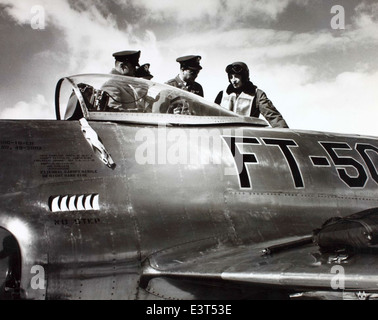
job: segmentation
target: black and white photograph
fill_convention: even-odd
[[[237,302],[260,300],[376,300],[378,296],[378,2],[373,0],[193,0],[0,0],[0,300],[142,300],[136,315],[152,319],[157,316],[170,318],[227,317],[241,315]]]

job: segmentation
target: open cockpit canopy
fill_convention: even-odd
[[[240,116],[213,103],[207,101],[201,97],[174,87],[139,78],[106,74],[83,74],[60,79],[56,88],[56,120],[78,120],[84,117],[88,120],[126,122],[150,124],[164,123],[189,125],[212,124],[242,124],[256,126],[267,126],[266,122],[261,119]]]

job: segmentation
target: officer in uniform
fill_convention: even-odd
[[[180,63],[180,72],[175,78],[168,81],[165,83],[167,84],[198,95],[202,97],[204,96],[203,89],[201,85],[195,81],[199,73],[202,68],[200,65],[201,56],[195,55],[190,55],[177,58],[176,61]]]
[[[136,111],[139,109],[138,102],[138,95],[134,88],[124,82],[117,79],[111,79],[103,85],[101,89],[105,91],[109,94],[110,98],[108,108],[112,111]],[[129,50],[114,53],[113,56],[115,59],[115,67],[111,70],[110,74],[115,75],[134,77],[136,76],[136,72],[139,66],[139,60],[141,51],[133,51]]]
[[[101,90],[105,91],[109,98],[109,102],[107,106],[109,111],[129,111],[140,110],[139,101],[140,100],[136,91],[131,85],[127,85],[125,81],[121,81],[112,78],[103,84]],[[135,77],[136,70],[139,66],[139,58],[142,51],[121,51],[113,54],[115,61],[115,65],[110,74],[115,75]],[[80,119],[83,115],[75,94],[72,94],[68,103],[65,119],[75,120]],[[89,86],[85,86],[85,84],[79,84],[80,89],[82,89],[82,95],[88,107],[87,101],[90,100],[92,93],[93,95],[93,87]],[[89,87],[92,91],[86,91],[84,87]]]

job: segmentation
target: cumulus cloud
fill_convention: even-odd
[[[292,0],[256,0],[252,1],[238,0],[229,1],[223,0],[213,0],[199,1],[195,3],[185,0],[162,0],[158,1],[152,0],[131,0],[127,2],[119,1],[117,2],[127,6],[131,4],[136,7],[142,8],[148,12],[147,19],[151,19],[161,21],[172,19],[181,21],[200,20],[205,17],[209,19],[214,18],[224,22],[231,22],[237,20],[256,17],[268,20],[275,19],[287,6]],[[211,21],[207,20],[208,24]]]
[[[378,43],[378,32],[377,34],[378,26],[378,3],[374,3],[368,4],[363,2],[355,8],[355,14],[352,18],[353,24],[355,28],[351,33],[351,37],[354,41],[362,44],[374,42],[374,43]]]
[[[67,51],[46,50],[37,54],[42,59],[46,56],[67,65],[66,74],[101,72],[107,73],[113,65],[112,52],[134,48],[142,50],[141,63],[150,62],[155,81],[164,82],[178,74],[178,64],[174,61],[179,55],[198,54],[202,56],[203,69],[198,78],[205,90],[205,98],[212,101],[218,92],[228,84],[224,69],[226,65],[234,61],[246,61],[250,67],[254,80],[263,87],[294,128],[303,128],[348,131],[345,123],[356,120],[359,115],[377,112],[373,101],[378,101],[374,84],[378,82],[376,68],[372,68],[371,59],[364,60],[362,53],[359,58],[348,56],[348,50],[363,45],[376,46],[378,41],[377,28],[378,4],[366,2],[357,5],[346,29],[334,32],[328,23],[323,27],[305,32],[274,29],[274,23],[282,13],[289,9],[290,5],[305,6],[308,1],[290,0],[258,0],[254,1],[236,0],[207,0],[194,3],[184,0],[115,0],[108,2],[99,1],[41,0],[37,3],[44,8],[46,15],[46,28],[53,26],[59,31],[57,35],[66,46]],[[0,0],[0,4],[6,5],[5,10],[18,24],[30,25],[31,13],[30,8],[35,4],[34,0],[13,1],[9,0]],[[348,62],[345,70],[323,80],[319,75],[325,60],[328,68],[333,68],[332,63],[338,59],[338,53],[345,55]],[[14,114],[31,109],[45,113],[46,101],[36,95],[32,101],[16,103]],[[356,131],[372,132],[375,127],[370,119],[359,119],[362,124]],[[5,110],[0,116],[8,116]],[[339,121],[342,115],[346,121]]]
[[[340,73],[337,77],[329,79],[309,82],[309,78],[313,80],[316,69],[305,66],[299,66],[294,65],[275,66],[270,69],[269,73],[259,68],[257,70],[259,86],[265,90],[278,109],[284,114],[285,118],[291,127],[297,129],[306,129],[332,132],[377,135],[376,123],[378,103],[378,92],[375,88],[378,81],[378,71],[372,72],[361,70]],[[290,82],[286,76],[290,74]]]
[[[243,55],[251,60],[258,60],[276,58],[284,58],[292,56],[302,56],[322,50],[344,45],[345,41],[341,38],[335,37],[329,32],[309,33],[302,33],[298,34],[288,31],[280,31],[269,29],[244,28],[240,29],[229,30],[222,32],[212,30],[208,32],[203,32],[200,36],[195,32],[185,35],[186,42],[180,45],[180,49],[186,48],[187,52],[190,47],[196,47],[205,50],[213,48],[221,55],[226,52],[228,56],[235,55]],[[174,47],[174,44],[180,41],[180,37],[175,37],[165,42],[164,46],[168,48]]]
[[[32,101],[21,101],[17,103],[12,107],[1,110],[0,115],[1,119],[55,119],[54,109],[51,107],[51,103],[48,103],[46,99],[43,95],[38,94],[30,100]]]
[[[104,8],[99,1],[98,6],[81,1],[79,2],[75,1],[71,6],[67,0],[57,0],[53,1],[41,0],[38,5],[44,9],[46,21],[46,28],[53,25],[61,31],[62,41],[66,44],[68,53],[66,62],[68,66],[67,71],[72,73],[97,72],[108,72],[112,66],[113,62],[111,54],[116,51],[125,50],[125,48],[137,48],[153,50],[155,39],[154,35],[147,29],[141,37],[136,36],[131,25],[126,28],[121,30],[117,27],[116,20],[110,13],[104,14]],[[0,3],[7,5],[6,12],[16,20],[19,24],[30,24],[32,16],[31,10],[35,2],[31,0],[16,1],[1,0]]]

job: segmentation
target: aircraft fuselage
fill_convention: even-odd
[[[277,129],[228,126],[147,126],[107,122],[88,121],[115,162],[113,169],[103,164],[83,135],[78,121],[0,121],[0,146],[2,156],[0,160],[0,227],[8,231],[17,239],[21,252],[22,270],[21,285],[28,299],[146,299],[152,296],[140,287],[141,264],[146,258],[157,252],[195,244],[198,251],[220,244],[232,246],[263,242],[285,237],[307,235],[330,217],[349,214],[378,206],[378,140],[374,138]],[[37,272],[32,272],[33,266],[43,266],[45,283],[35,283]]]

